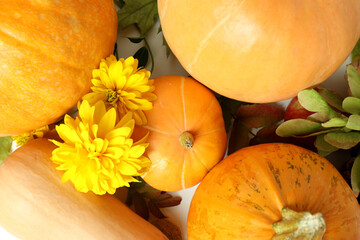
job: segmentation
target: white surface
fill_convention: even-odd
[[[160,76],[173,74],[180,75],[188,75],[186,71],[181,66],[172,54],[168,59],[166,56],[166,50],[164,46],[162,46],[162,34],[157,32],[159,23],[156,25],[148,35],[148,41],[154,56],[155,67],[151,77],[155,78]],[[180,205],[175,207],[164,209],[164,213],[176,224],[180,227],[183,233],[184,239],[186,239],[186,222],[188,211],[192,198],[197,186],[174,193],[172,195],[177,195],[182,197],[182,201]],[[127,39],[120,36],[130,36],[135,37],[139,35],[131,28],[127,30],[119,33],[118,46],[119,57],[125,58],[132,55],[140,48],[142,43],[136,44],[132,43]],[[343,64],[336,73],[329,78],[324,84],[324,85],[333,90],[334,90],[344,96],[346,95],[346,90],[344,78],[345,70],[345,64]],[[16,240],[17,238],[13,237],[2,228],[0,226],[0,240]],[[149,64],[146,69],[150,70],[151,64]],[[348,60],[345,62],[349,62],[349,58]]]

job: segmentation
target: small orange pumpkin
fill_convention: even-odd
[[[309,0],[296,1],[260,0],[195,0],[158,0],[158,8],[162,29],[165,38],[171,49],[182,65],[194,78],[221,95],[247,102],[271,102],[288,99],[295,96],[300,90],[316,85],[325,80],[340,67],[352,50],[360,36],[360,5],[358,0],[321,0],[317,1]]]
[[[148,156],[152,162],[150,169],[143,177],[146,182],[155,188],[166,191],[176,191],[194,186],[201,181],[211,168],[223,158],[226,149],[227,141],[221,107],[212,92],[192,78],[172,75],[156,78],[154,82],[157,99],[154,103],[153,109],[145,112],[148,121],[146,126],[143,126],[142,131],[151,131],[148,139],[149,145],[147,152]],[[141,130],[138,129],[138,135]]]
[[[20,134],[46,125],[56,121],[71,108],[72,108],[83,95],[90,90],[91,80],[91,71],[99,65],[101,59],[106,57],[112,53],[117,35],[117,16],[113,0],[89,0],[23,1],[16,0],[8,1],[1,1],[0,25],[0,136]]]
[[[108,195],[99,196],[92,193],[82,193],[77,191],[70,182],[61,183],[62,173],[56,169],[50,158],[55,145],[46,139],[37,139],[29,142],[15,151],[0,166],[0,225],[9,232],[20,239],[35,240],[49,239],[53,240],[76,239],[97,240],[101,239],[112,240],[164,240],[168,239],[159,230],[136,214],[114,196]]]
[[[341,240],[360,239],[360,208],[353,192],[339,173],[326,159],[315,153],[294,145],[279,143],[270,143],[244,148],[227,157],[212,170],[199,185],[192,200],[189,212],[187,226],[188,240],[203,239],[220,239],[257,240],[272,239],[275,235],[273,228],[278,232],[277,239],[332,239]],[[296,230],[296,224],[300,222],[296,217],[304,215],[309,216],[310,212],[321,224],[321,216],[325,223],[323,227],[327,230],[322,238],[298,238],[294,235],[290,237],[294,232],[283,230]],[[288,238],[280,238],[280,233],[287,234]],[[316,237],[319,237],[321,232],[315,232]],[[282,221],[282,215],[289,218]]]

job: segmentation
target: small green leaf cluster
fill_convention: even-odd
[[[348,65],[346,71],[349,88],[349,97],[343,98],[323,87],[319,87],[316,89],[304,90],[298,93],[298,97],[300,104],[309,111],[314,112],[306,119],[294,119],[286,121],[279,126],[276,130],[277,135],[284,137],[294,136],[303,137],[316,136],[315,145],[319,154],[325,156],[340,149],[348,150],[357,146],[360,142],[360,75],[357,69],[352,65]],[[355,193],[360,192],[360,156],[355,158],[351,173],[351,185]]]
[[[301,105],[307,110],[314,113],[306,119],[294,119],[286,121],[279,126],[275,132],[281,137],[298,136],[305,137],[317,135],[315,145],[319,153],[325,156],[339,149],[349,149],[357,145],[360,141],[360,75],[353,65],[347,65],[347,76],[351,95],[344,99],[335,93],[323,87],[318,87],[316,91],[315,89],[304,90],[298,93],[298,98]]]

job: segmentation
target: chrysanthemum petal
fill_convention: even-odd
[[[110,141],[116,138],[121,137],[124,141],[126,137],[128,137],[131,131],[132,130],[128,127],[122,127],[120,128],[116,128],[110,131],[105,135],[105,139],[109,139]]]
[[[104,85],[107,89],[114,89],[115,87],[114,83],[106,72],[100,71],[100,78]]]
[[[77,134],[75,130],[64,124],[61,124],[56,126],[56,130],[58,133],[60,138],[64,140],[66,142],[70,143],[70,142],[74,143],[81,142],[81,140]]]
[[[116,110],[113,108],[111,108],[102,116],[98,125],[99,125],[98,130],[98,136],[101,138],[105,138],[106,134],[112,130],[113,129],[114,129],[116,121]]]
[[[129,156],[133,158],[138,158],[143,155],[145,151],[145,147],[141,145],[136,145],[132,147],[131,147],[129,152]]]

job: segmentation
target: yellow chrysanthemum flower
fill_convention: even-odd
[[[77,190],[81,192],[85,192],[92,191],[96,194],[115,193],[116,188],[124,186],[129,186],[129,182],[136,182],[135,176],[139,176],[148,170],[151,164],[150,160],[143,155],[148,144],[145,137],[136,143],[130,138],[134,129],[135,123],[130,112],[117,122],[117,115],[114,107],[107,110],[104,102],[100,101],[92,106],[85,100],[78,106],[79,112],[79,116],[74,119],[67,114],[64,119],[64,123],[55,127],[63,143],[53,140],[51,141],[58,146],[52,153],[51,160],[58,165],[57,169],[65,171],[61,180],[64,182],[69,180],[73,182]]]
[[[49,132],[49,128],[47,124],[46,126],[33,130],[30,132],[25,133],[17,135],[12,136],[12,138],[16,143],[17,146],[22,146],[27,143],[27,142],[36,138],[41,138],[43,137],[45,133]]]
[[[83,100],[87,100],[91,105],[101,100],[105,102],[108,110],[111,107],[116,108],[120,117],[124,116],[127,112],[132,112],[136,125],[143,125],[147,123],[147,119],[142,110],[148,110],[152,109],[152,101],[156,100],[156,95],[152,93],[155,88],[153,84],[153,80],[149,80],[150,72],[143,68],[139,69],[138,66],[138,60],[131,57],[124,59],[116,60],[115,56],[111,55],[111,56],[101,61],[99,69],[93,70],[92,88],[92,92],[87,94],[83,98]]]

